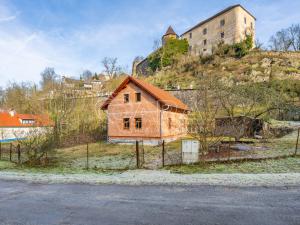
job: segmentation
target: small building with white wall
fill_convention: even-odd
[[[23,114],[16,113],[13,109],[10,111],[4,111],[0,112],[0,142],[8,142],[22,139],[26,139],[27,136],[33,132],[41,133],[52,127],[53,127],[53,123],[50,119],[48,115]]]

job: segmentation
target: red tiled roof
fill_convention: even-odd
[[[184,110],[189,110],[188,106],[172,95],[165,91],[146,82],[135,78],[131,76],[128,76],[119,86],[112,94],[103,104],[100,109],[106,110],[108,106],[114,97],[116,97],[119,92],[130,82],[132,82],[139,87],[148,93],[152,96],[157,100],[163,104],[166,105],[172,106],[172,107]]]
[[[53,126],[53,122],[51,120],[48,115],[42,115],[24,114],[20,114],[16,113],[12,116],[9,112],[0,112],[0,127],[40,127]],[[26,120],[26,119],[35,121],[34,124],[24,124],[23,125],[22,120]]]

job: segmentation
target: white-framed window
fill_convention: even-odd
[[[123,118],[123,129],[130,129],[130,118]]]
[[[136,129],[142,129],[142,118],[135,118],[135,125]]]

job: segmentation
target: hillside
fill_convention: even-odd
[[[280,80],[289,79],[299,80],[296,83],[300,82],[300,52],[281,52],[259,51],[252,51],[247,55],[239,59],[226,56],[216,56],[196,57],[186,56],[181,58],[172,66],[155,73],[154,75],[146,78],[149,82],[161,87],[169,89],[174,88],[189,88],[197,86],[197,82],[202,74],[211,75],[222,75],[225,81],[230,79],[242,83],[251,81],[254,82],[259,82],[268,81],[272,79]]]

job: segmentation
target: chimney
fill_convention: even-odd
[[[14,117],[16,115],[16,111],[14,109],[10,109],[9,113],[11,117]]]

